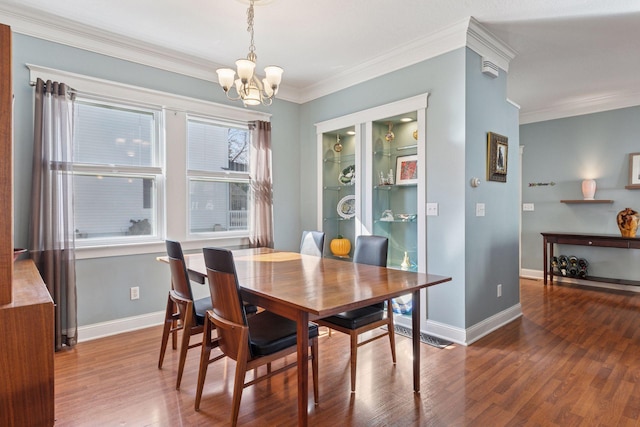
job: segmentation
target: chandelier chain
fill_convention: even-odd
[[[254,34],[254,0],[250,0],[250,5],[247,11],[247,23],[248,25],[247,30],[250,34],[250,41],[249,52],[255,55]]]

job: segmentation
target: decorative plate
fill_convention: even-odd
[[[355,165],[350,165],[341,171],[341,172],[338,179],[339,179],[339,183],[346,186],[355,184]]]
[[[345,219],[349,219],[354,217],[356,212],[355,211],[355,195],[347,195],[340,200],[337,205],[337,212],[339,216]]]

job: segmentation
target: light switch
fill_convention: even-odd
[[[480,217],[481,216],[485,216],[485,204],[483,203],[477,203],[476,206],[476,216]]]
[[[438,216],[438,203],[426,203],[426,215],[429,216]]]
[[[532,203],[523,203],[523,208],[522,206],[523,211],[534,211],[534,204]]]

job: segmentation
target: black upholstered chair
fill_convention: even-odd
[[[183,330],[180,351],[176,389],[179,389],[186,359],[187,350],[201,345],[200,341],[193,344],[189,343],[191,336],[202,332],[207,310],[212,308],[211,300],[209,296],[194,301],[190,282],[184,259],[183,251],[179,242],[167,240],[166,245],[171,273],[171,288],[168,295],[158,367],[162,367],[169,336],[172,335],[172,346],[175,351],[177,344],[177,332]]]
[[[317,321],[319,324],[344,333],[351,336],[351,391],[355,392],[357,357],[357,351],[358,347],[385,336],[389,336],[393,363],[396,364],[395,337],[391,300],[388,300],[386,310],[384,302],[334,315]],[[356,241],[353,260],[356,263],[367,264],[386,267],[388,244],[388,238],[379,236],[359,236]],[[358,343],[358,335],[381,327],[386,325],[386,331],[377,334],[373,337],[362,342]]]
[[[324,241],[325,237],[325,233],[320,231],[303,231],[300,246],[300,254],[312,255],[322,257],[323,253]]]
[[[243,388],[270,377],[296,365],[296,361],[274,371],[268,369],[266,374],[245,384],[245,372],[297,352],[296,322],[267,311],[262,311],[253,316],[247,317],[242,301],[233,256],[229,250],[217,248],[203,248],[213,308],[206,314],[195,404],[195,409],[199,410],[208,365],[221,357],[210,358],[211,349],[218,347],[226,356],[236,360],[236,368],[231,417],[231,424],[236,426]],[[309,322],[309,338],[310,342],[315,403],[318,403],[318,367],[317,348],[318,326]],[[217,338],[212,338],[211,331],[216,328]]]

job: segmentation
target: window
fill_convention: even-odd
[[[248,215],[250,190],[249,179],[249,155],[250,133],[246,125],[228,124],[202,118],[188,117],[187,128],[188,163],[187,170],[189,193],[189,234],[242,231],[246,233],[248,229]]]
[[[161,111],[78,98],[75,103],[74,144],[74,209],[77,246],[143,240],[160,237],[159,209],[162,191],[161,143],[160,139]]]
[[[237,108],[167,92],[159,91],[28,64],[31,81],[42,80],[63,81],[76,91],[74,134],[74,213],[76,225],[76,258],[81,259],[149,253],[163,253],[166,249],[163,240],[169,238],[181,241],[185,250],[196,250],[206,245],[235,246],[248,243],[249,179],[249,122],[271,119],[267,113]]]

